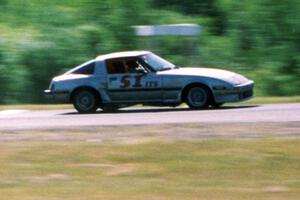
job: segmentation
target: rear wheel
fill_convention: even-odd
[[[186,102],[191,109],[200,109],[208,107],[210,101],[210,97],[208,89],[204,88],[206,87],[198,86],[193,86],[187,91],[185,99]]]
[[[80,90],[75,93],[73,99],[73,104],[76,110],[80,113],[95,113],[99,105],[99,99],[96,93],[90,90],[83,89],[85,90]]]

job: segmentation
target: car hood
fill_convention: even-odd
[[[159,74],[166,75],[188,76],[195,76],[206,77],[211,78],[218,79],[229,82],[235,85],[238,84],[242,84],[249,81],[248,79],[241,75],[236,73],[224,70],[219,69],[207,68],[177,68],[179,69],[168,70],[159,72]]]

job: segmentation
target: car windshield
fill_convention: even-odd
[[[144,62],[148,65],[155,71],[159,71],[168,70],[176,68],[175,65],[160,57],[152,53],[148,54],[147,54],[140,57],[143,61]]]

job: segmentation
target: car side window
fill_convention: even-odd
[[[125,67],[123,61],[119,59],[115,59],[111,60],[107,60],[106,62],[107,70],[108,74],[112,74],[125,73]]]
[[[71,73],[72,74],[82,74],[89,75],[94,74],[95,68],[95,62],[93,62],[88,64],[84,66],[83,66],[76,70]]]
[[[140,64],[137,58],[123,58],[121,59],[114,59],[108,60],[106,61],[107,69],[108,74],[112,74],[127,73],[141,73],[146,72],[145,68]]]
[[[130,60],[126,60],[125,63],[127,73],[146,73],[147,71],[139,62],[137,59],[128,59]]]

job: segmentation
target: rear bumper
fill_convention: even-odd
[[[247,83],[235,86],[233,89],[227,90],[218,91],[214,91],[215,102],[217,103],[236,102],[245,101],[249,99],[253,98],[254,94],[253,90],[254,88],[254,82],[252,81],[248,81]]]
[[[50,90],[44,90],[44,95],[48,100],[60,103],[69,103],[70,101],[70,93],[67,91],[54,92]]]

